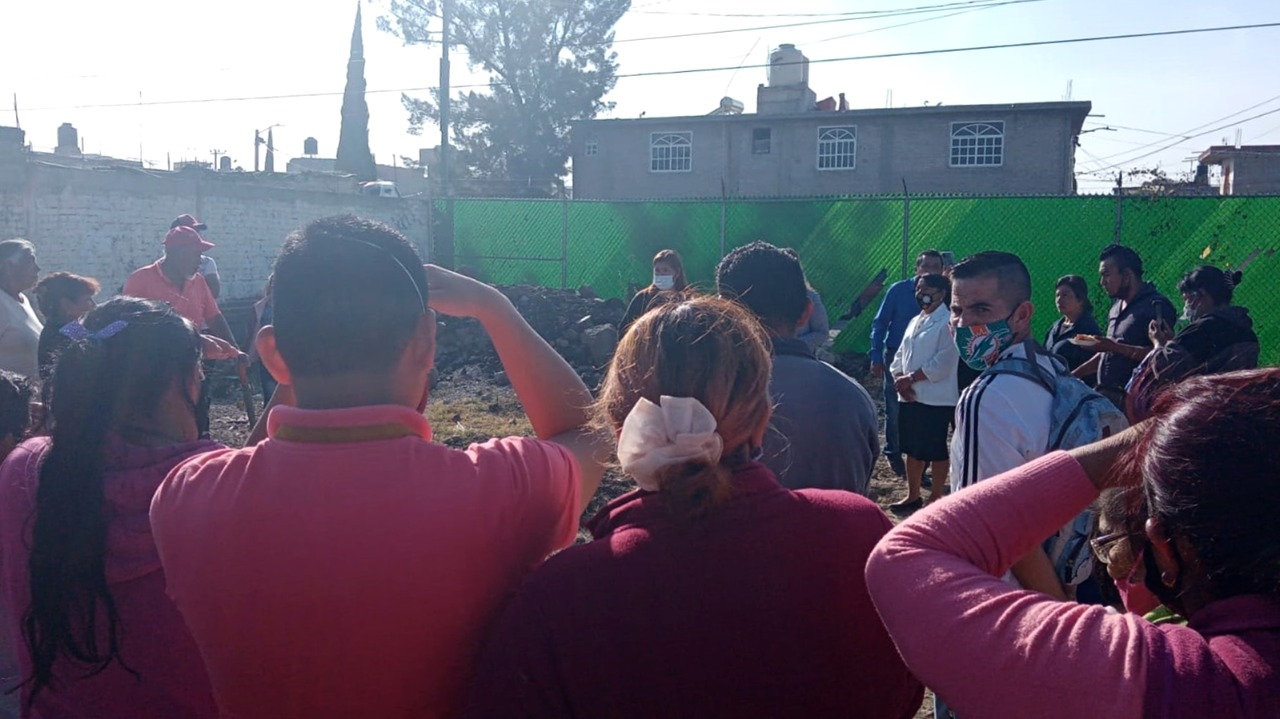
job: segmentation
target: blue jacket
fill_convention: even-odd
[[[920,311],[915,299],[916,278],[912,277],[895,283],[889,288],[873,321],[871,336],[871,349],[869,355],[872,364],[887,364],[884,357],[886,348],[895,350],[900,346],[909,323]]]

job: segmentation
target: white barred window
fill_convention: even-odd
[[[691,172],[692,168],[692,132],[670,132],[668,133],[651,133],[650,148],[650,171],[656,173]]]
[[[954,167],[999,166],[1003,164],[1004,123],[1000,121],[990,122],[952,123],[951,132],[950,165]]]
[[[839,126],[835,127],[818,127],[817,169],[822,170],[851,170],[856,168],[856,157],[857,141],[856,126]]]

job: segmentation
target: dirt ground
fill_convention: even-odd
[[[512,389],[498,386],[480,377],[480,373],[463,370],[444,380],[432,390],[427,412],[436,440],[452,447],[460,448],[495,437],[532,434],[532,430]],[[229,393],[214,402],[211,413],[211,431],[215,439],[230,446],[242,446],[250,431],[242,401],[231,398]],[[905,495],[905,483],[895,476],[885,460],[881,459],[872,478],[871,498],[887,510],[889,504]],[[612,470],[606,476],[582,518],[590,518],[603,504],[634,488],[634,484]],[[925,700],[916,719],[932,718],[933,701],[932,692],[926,692]],[[589,536],[580,530],[578,541],[589,541]],[[867,385],[874,398],[878,393],[878,386]],[[262,400],[257,396],[257,410],[261,410]]]

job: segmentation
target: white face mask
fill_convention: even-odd
[[[653,285],[661,290],[669,290],[674,288],[674,275],[664,274],[653,274]]]
[[[1189,303],[1184,303],[1184,309],[1180,319],[1189,322],[1194,322],[1199,319],[1200,313],[1198,309],[1194,307]]]

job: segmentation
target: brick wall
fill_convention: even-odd
[[[429,240],[429,207],[424,200],[367,197],[357,194],[355,183],[347,179],[286,176],[258,177],[241,173],[218,173],[194,169],[181,172],[150,172],[126,168],[89,169],[62,167],[21,158],[17,161],[0,159],[0,239],[24,237],[34,243],[44,272],[64,270],[97,278],[103,284],[103,297],[119,291],[131,271],[160,257],[161,242],[174,216],[189,212],[210,225],[205,236],[218,246],[209,253],[218,263],[225,299],[253,297],[261,291],[279,248],[287,234],[312,219],[350,212],[384,221],[399,229],[417,246],[425,259]]]

